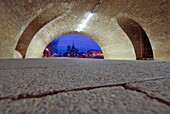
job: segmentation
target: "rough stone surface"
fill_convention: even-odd
[[[10,102],[6,104],[6,101],[0,102],[4,104],[0,106],[0,112],[3,113],[10,113],[14,114],[27,113],[33,113],[40,114],[45,113],[56,114],[66,114],[70,113],[75,114],[111,114],[115,113],[126,114],[152,114],[159,113],[168,114],[170,111],[170,107],[160,103],[157,101],[146,97],[146,95],[132,91],[126,90],[124,88],[120,87],[112,87],[110,88],[101,88],[93,90],[89,90],[89,91],[85,90],[74,92],[60,93],[56,95],[35,99],[27,99],[15,101],[7,101]]]
[[[165,100],[166,101],[170,102],[170,95],[169,97],[170,93],[170,88],[169,90],[170,86],[170,78],[166,79],[162,79],[155,81],[150,81],[135,83],[131,83],[126,86],[129,86],[145,92],[152,96],[160,98]]]
[[[55,60],[55,59],[50,60],[20,60],[16,60],[2,61],[0,68],[1,81],[0,79],[1,85],[1,91],[0,95],[4,97],[4,94],[9,93],[8,95],[13,96],[23,93],[27,93],[34,94],[46,92],[54,89],[56,90],[69,89],[81,87],[85,87],[103,85],[115,83],[119,83],[131,81],[141,80],[149,78],[166,77],[170,76],[170,67],[168,62],[139,62],[131,61],[133,62],[123,61],[125,62],[120,61],[102,60],[74,59],[63,59],[65,60],[59,59]],[[16,66],[16,64],[20,64],[18,68]]]
[[[170,89],[169,85],[170,79],[170,66],[169,62],[157,61],[158,62],[148,61],[119,61],[107,60],[85,59],[46,59],[42,60],[36,59],[19,60],[0,60],[0,113],[11,113],[15,114],[24,113],[79,113],[83,114],[114,113],[135,113],[144,114],[142,113],[150,114],[161,113],[168,114],[170,111],[170,95],[169,93]]]

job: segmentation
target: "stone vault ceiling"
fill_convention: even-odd
[[[0,58],[12,58],[16,48],[24,57],[33,57],[40,58],[43,50],[47,44],[55,38],[62,35],[69,33],[76,33],[75,29],[84,17],[85,14],[91,10],[98,4],[94,11],[94,15],[89,21],[87,26],[79,33],[90,37],[98,43],[102,49],[103,52],[106,59],[135,59],[135,55],[134,51],[133,46],[126,33],[122,29],[118,23],[117,20],[118,17],[124,17],[132,19],[139,23],[146,33],[150,41],[152,47],[155,60],[170,60],[170,18],[170,0],[104,0],[101,1],[97,0],[0,0]]]

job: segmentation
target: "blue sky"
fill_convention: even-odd
[[[59,49],[58,50],[58,54],[61,53],[63,53],[67,51],[67,47],[68,45],[72,46],[73,42],[74,42],[75,47],[79,49],[79,52],[86,52],[91,49],[101,50],[97,43],[93,40],[90,38],[89,37],[78,34],[70,34],[66,35],[59,37],[55,39],[50,43],[55,51],[55,48]]]

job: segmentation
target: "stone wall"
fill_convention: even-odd
[[[16,50],[15,49],[13,56],[13,58],[18,59],[22,59],[23,58],[21,54],[21,53]]]

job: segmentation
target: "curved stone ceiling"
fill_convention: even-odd
[[[104,54],[105,59],[135,59],[135,55],[133,47],[129,39],[126,34],[122,30],[117,22],[116,18],[111,18],[104,21],[106,17],[99,13],[95,12],[93,17],[91,18],[87,24],[87,25],[80,34],[86,35],[87,36],[91,38],[98,43],[102,50]],[[79,24],[84,18],[87,12],[90,11],[90,7],[86,7],[86,9],[80,10],[74,9],[69,13],[59,17],[49,23],[45,26],[36,34],[31,42],[27,51],[26,58],[41,58],[42,56],[43,51],[48,44],[54,39],[62,35],[70,33],[75,33],[77,28]],[[107,30],[107,32],[105,31],[102,30]]]
[[[95,14],[88,23],[88,26],[84,28],[80,34],[83,34],[88,36],[95,40],[101,47],[105,55],[105,58],[114,59],[134,59],[135,55],[133,47],[128,37],[124,31],[120,27],[116,21],[117,17],[126,17],[132,19],[138,23],[139,23],[146,33],[151,43],[155,60],[170,60],[170,45],[169,47],[170,39],[170,30],[169,32],[170,24],[170,0],[159,0],[155,1],[141,0],[104,0],[100,1],[101,2],[96,8],[95,6],[100,0],[46,0],[44,1],[40,0],[32,1],[34,0],[12,1],[4,0],[0,0],[0,29],[0,54],[0,58],[12,58],[14,51],[19,40],[30,23],[40,15],[44,12],[51,8],[57,7],[59,10],[62,6],[69,7],[69,12],[60,12],[58,17],[50,22],[46,22],[37,30],[38,32],[29,39],[29,41],[24,40],[25,44],[30,46],[27,51],[27,57],[40,57],[40,54],[44,47],[53,39],[64,34],[75,32],[76,28],[83,18],[84,14],[89,11],[95,7]],[[31,38],[33,38],[30,44],[29,43]],[[45,17],[48,17],[48,13]],[[42,49],[38,49],[41,47]]]

